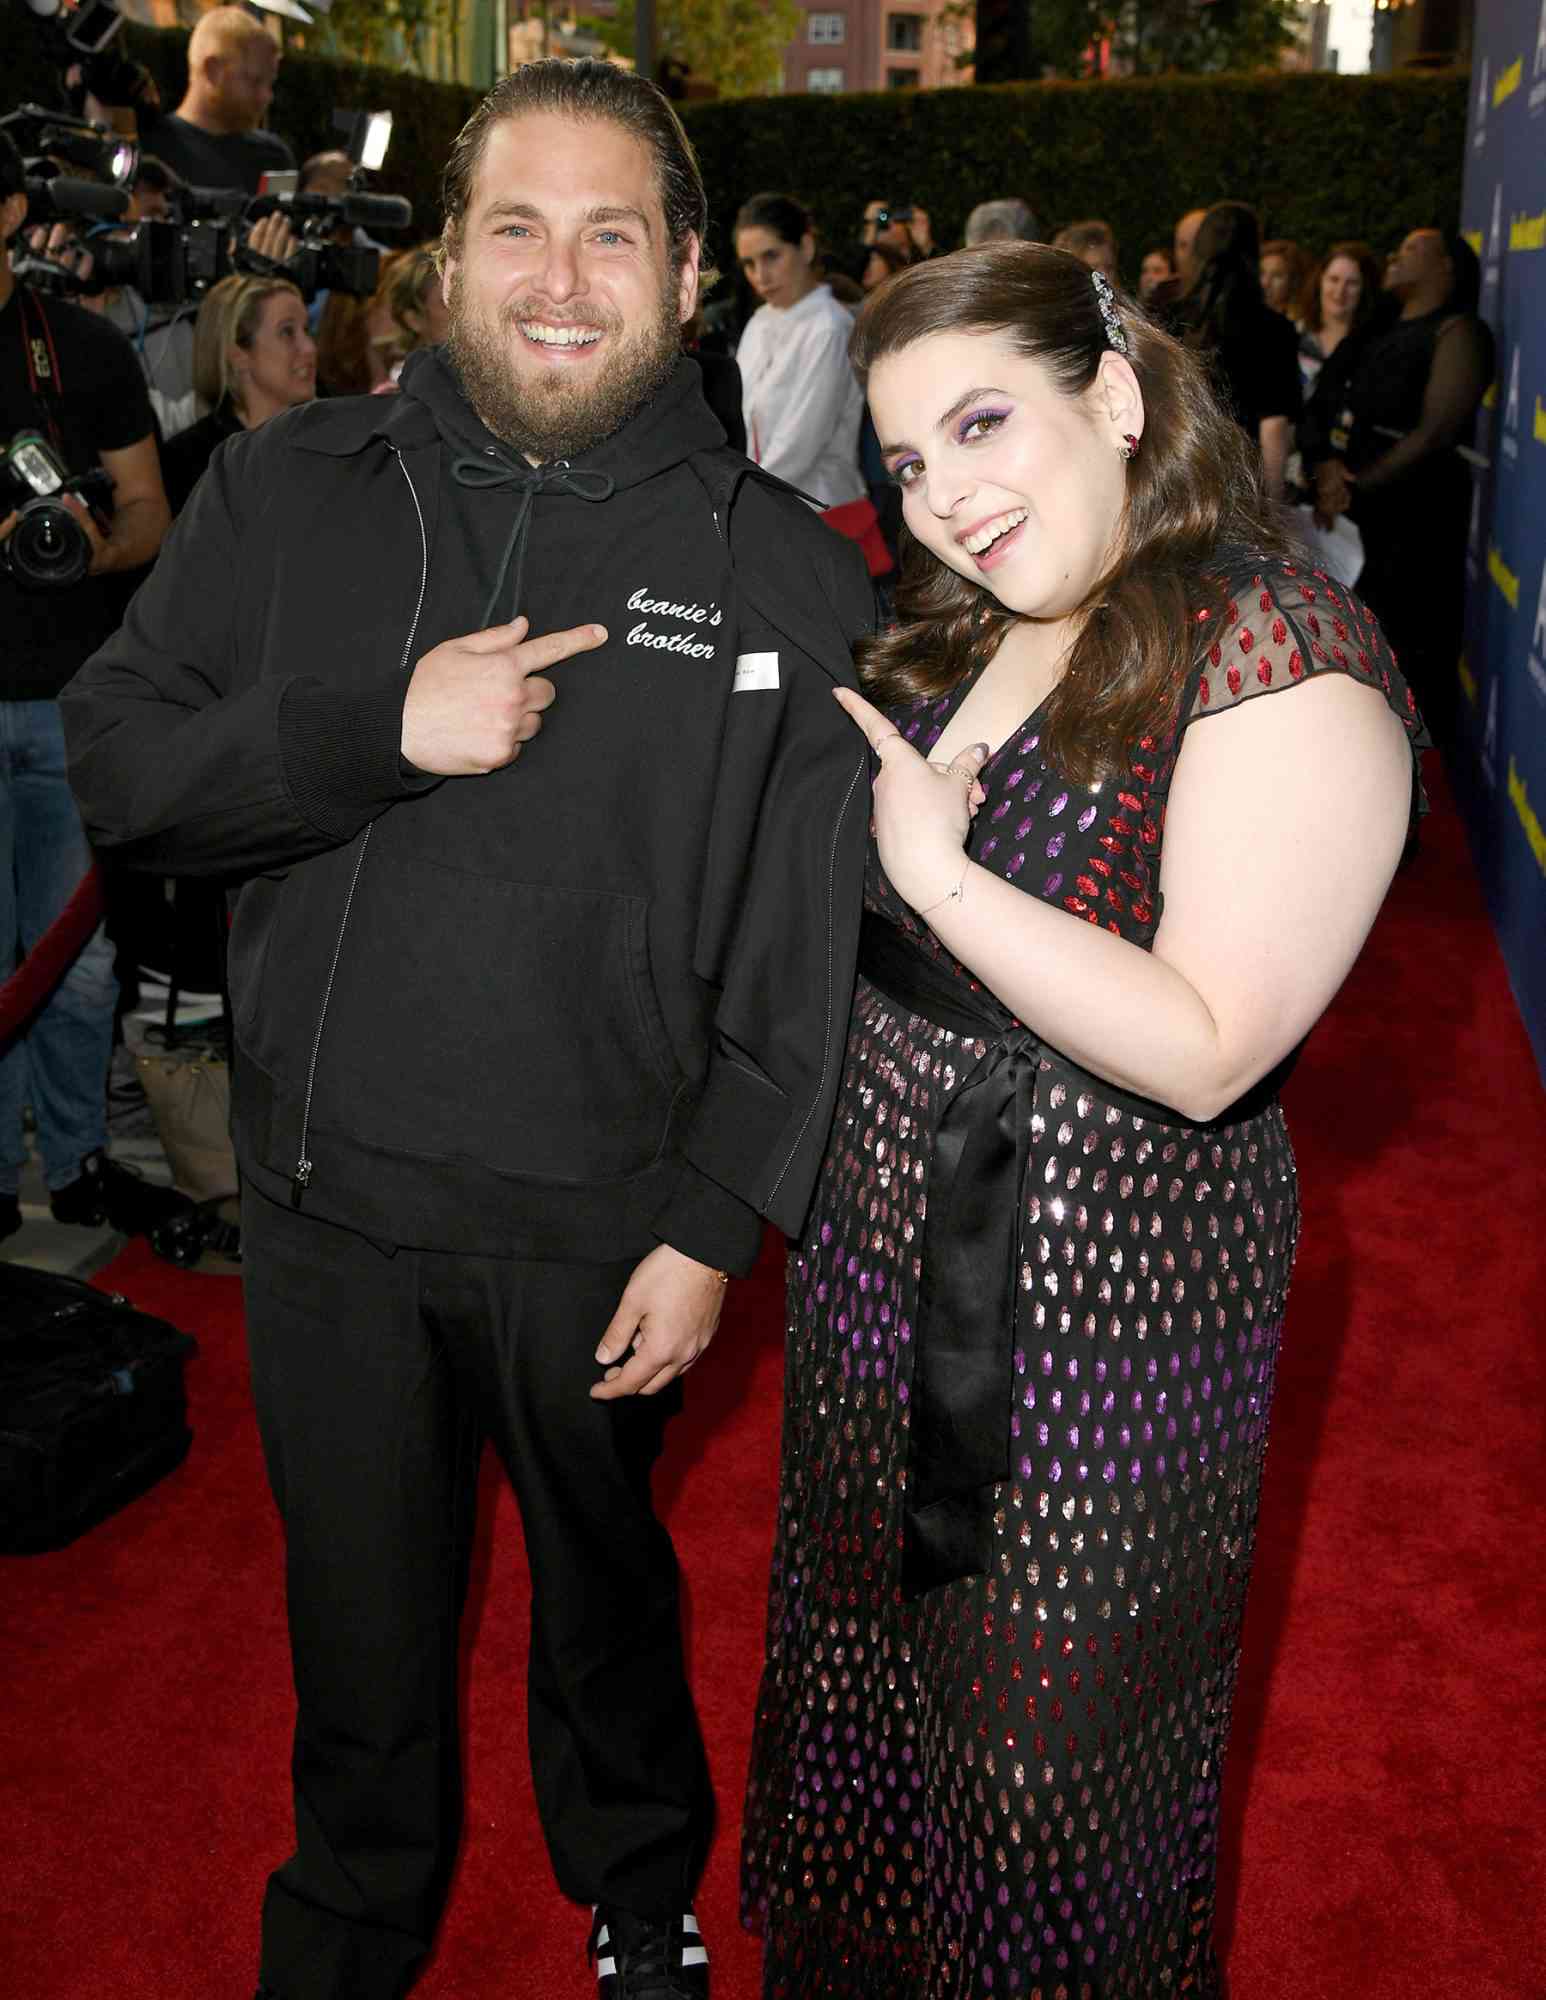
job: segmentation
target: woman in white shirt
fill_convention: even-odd
[[[748,454],[755,462],[830,507],[858,500],[867,492],[858,460],[858,437],[864,399],[847,356],[852,317],[815,273],[816,245],[810,216],[799,203],[786,196],[765,193],[749,200],[738,213],[734,232],[735,252],[749,284],[762,302],[745,329],[736,356],[741,371]]]

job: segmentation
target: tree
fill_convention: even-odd
[[[779,88],[783,48],[800,30],[804,10],[796,0],[704,0],[656,0],[657,61],[673,59],[686,65],[695,81],[711,83],[723,97],[762,94]],[[635,47],[635,16],[633,0],[619,0],[615,17],[581,19],[579,29],[631,60]]]
[[[1114,72],[1121,74],[1201,73],[1272,68],[1294,40],[1295,0],[1029,0],[1028,59],[1023,73],[1029,78],[1086,78],[1097,72],[1096,52],[1106,44]],[[980,0],[949,0],[941,16],[957,25],[984,13]],[[973,52],[967,48],[953,58],[958,69],[973,66]],[[977,63],[976,81],[995,80]]]
[[[1118,16],[1113,48],[1131,74],[1219,72],[1275,67],[1284,50],[1294,41],[1295,0],[1129,0]]]
[[[294,41],[314,54],[394,67],[403,63],[422,72],[427,45],[432,35],[454,29],[458,0],[334,0],[330,9],[299,35],[292,34]]]

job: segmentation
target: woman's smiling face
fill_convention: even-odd
[[[882,356],[869,373],[869,402],[888,468],[902,489],[904,518],[911,533],[949,567],[991,591],[1006,608],[1028,617],[1056,620],[1079,609],[1108,565],[1116,542],[1125,496],[1124,436],[1143,433],[1142,401],[1132,369],[1115,351],[1106,354],[1090,387],[1073,397],[1059,389],[1046,369],[999,333],[948,333],[929,336]]]

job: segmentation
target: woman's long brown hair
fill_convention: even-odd
[[[1046,755],[1079,784],[1117,775],[1142,736],[1165,727],[1199,648],[1198,611],[1221,609],[1229,594],[1221,570],[1245,559],[1279,560],[1291,552],[1262,493],[1258,452],[1215,399],[1202,360],[1156,327],[1133,300],[1119,292],[1116,304],[1146,408],[1141,448],[1127,468],[1127,493],[1110,562],[1086,598],[1064,675],[1049,699],[1042,735]],[[1072,399],[1089,388],[1109,347],[1089,269],[1075,257],[1034,243],[992,243],[916,266],[873,292],[858,317],[849,352],[863,382],[882,358],[938,334],[980,333],[1004,337]],[[949,568],[904,529],[895,626],[860,644],[860,675],[872,696],[889,707],[941,696],[990,659],[1020,616],[1002,606],[989,590]]]

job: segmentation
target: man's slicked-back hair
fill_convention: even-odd
[[[690,234],[704,242],[707,228],[707,200],[696,154],[673,107],[654,84],[605,60],[546,57],[520,65],[488,91],[454,141],[443,177],[444,239],[453,255],[471,199],[477,171],[490,130],[500,122],[531,112],[546,112],[581,120],[606,120],[636,136],[652,153],[672,258],[679,258]]]

